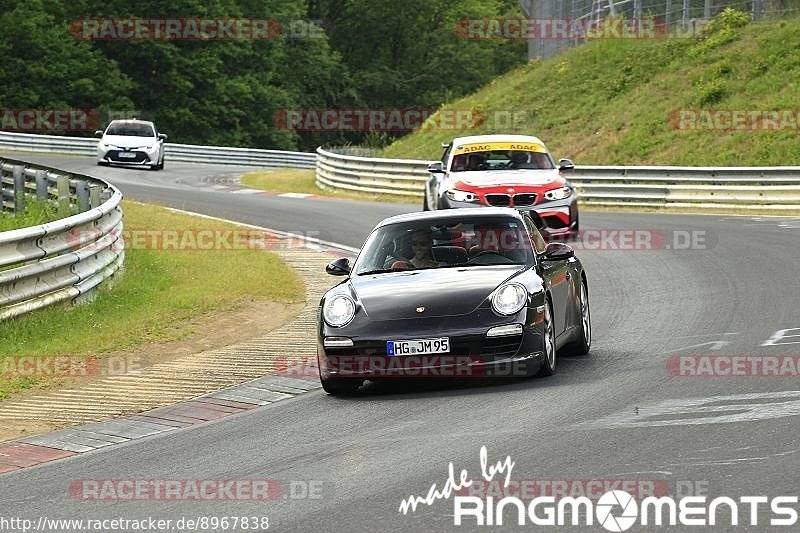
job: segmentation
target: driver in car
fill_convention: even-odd
[[[486,167],[486,155],[478,153],[474,153],[469,155],[467,159],[467,171],[475,171],[484,170]]]
[[[408,262],[416,268],[430,268],[439,266],[439,263],[434,260],[432,256],[433,237],[430,231],[422,229],[413,232],[411,241],[413,256]]]

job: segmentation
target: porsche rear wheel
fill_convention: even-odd
[[[577,336],[575,340],[565,347],[565,352],[570,355],[585,355],[590,351],[591,345],[591,319],[587,285],[585,280],[581,280],[580,295],[578,305],[579,322]]]
[[[552,310],[549,298],[545,303],[545,313],[543,325],[544,331],[544,359],[539,370],[538,375],[543,377],[552,376],[557,372],[557,356],[556,351],[555,336],[552,317]]]

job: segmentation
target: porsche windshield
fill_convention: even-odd
[[[478,171],[507,170],[546,170],[555,168],[553,161],[547,153],[528,151],[506,150],[489,150],[454,155],[450,169],[453,172]]]
[[[355,275],[360,275],[409,270],[496,265],[527,264],[531,257],[531,243],[523,224],[518,219],[511,217],[493,217],[481,216],[454,221],[417,221],[392,224],[379,228],[370,235],[354,268]]]

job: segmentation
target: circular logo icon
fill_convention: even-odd
[[[634,498],[627,492],[618,490],[614,490],[604,494],[598,501],[595,507],[595,511],[598,522],[608,531],[617,532],[625,531],[634,525],[638,517],[638,508]]]

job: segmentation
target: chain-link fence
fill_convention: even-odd
[[[726,8],[731,8],[749,13],[756,22],[773,20],[782,17],[800,13],[800,0],[518,0],[525,17],[532,21],[564,21],[571,29],[560,33],[554,32],[545,35],[537,34],[528,40],[529,58],[550,57],[565,47],[574,46],[585,42],[586,36],[580,31],[574,31],[574,28],[595,28],[608,17],[621,17],[635,21],[652,19],[660,35],[675,35],[688,36]]]

